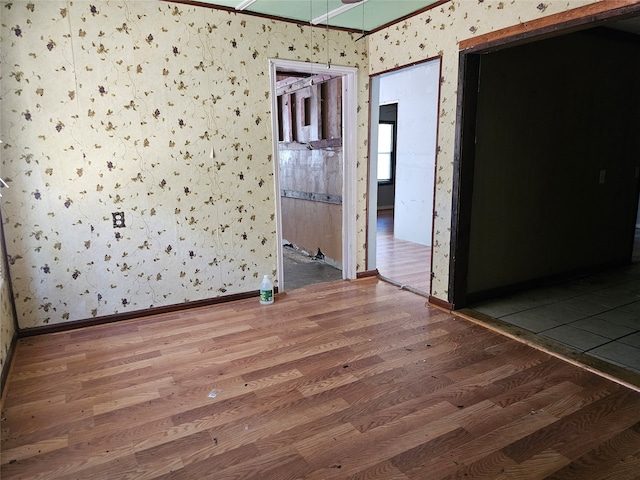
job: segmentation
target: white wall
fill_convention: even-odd
[[[571,9],[605,6],[603,10],[616,8],[617,3],[606,0],[568,0],[520,1],[487,0],[481,1],[451,0],[421,13],[369,35],[369,74],[375,75],[396,70],[406,65],[412,65],[424,59],[439,57],[441,61],[437,165],[435,197],[435,209],[439,214],[434,220],[431,293],[432,297],[445,301],[450,300],[451,242],[451,233],[453,206],[454,163],[459,79],[460,43],[468,39],[484,35],[509,27],[518,26],[547,17],[563,13],[562,17],[553,18],[552,24],[572,17]],[[580,15],[587,15],[586,11]]]
[[[425,245],[431,245],[432,233],[432,218],[434,187],[434,171],[435,167],[440,61],[436,59],[419,65],[380,76],[379,104],[397,102],[398,108],[394,218],[394,234],[397,238]]]

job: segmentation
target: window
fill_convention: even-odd
[[[393,176],[395,153],[395,122],[380,122],[378,130],[378,153],[377,176],[378,183],[391,183],[393,180]]]

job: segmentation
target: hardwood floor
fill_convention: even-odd
[[[399,239],[394,237],[393,216],[393,210],[379,210],[377,220],[377,248],[376,263],[379,273],[386,278],[390,279],[399,284],[409,286],[426,294],[430,294],[431,247]]]
[[[273,305],[263,307],[256,299],[19,340],[2,412],[2,478],[109,479],[439,479],[446,478],[537,479],[637,479],[640,471],[640,393],[601,377],[481,326],[425,305],[425,299],[372,277],[356,281],[325,283],[279,295]]]

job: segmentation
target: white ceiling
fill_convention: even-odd
[[[341,0],[256,0],[252,2],[248,0],[202,0],[198,2],[229,10],[234,10],[241,8],[246,12],[273,17],[282,18],[308,24],[326,25],[344,28],[355,31],[369,32],[389,24],[394,23],[403,17],[412,15],[434,4],[439,3],[439,0],[364,0],[352,4],[346,3]],[[327,20],[327,11],[331,17]]]

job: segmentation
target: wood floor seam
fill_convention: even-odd
[[[3,406],[0,473],[3,479],[33,478],[52,479],[238,479],[371,479],[434,480],[451,478],[532,479],[552,478],[635,479],[640,468],[640,392],[480,324],[426,305],[425,298],[370,276],[356,281],[315,285],[280,295],[267,309],[252,299],[135,321],[20,339]]]

